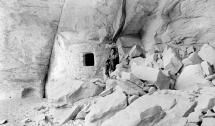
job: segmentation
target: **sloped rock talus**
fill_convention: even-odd
[[[120,91],[117,91],[105,97],[100,99],[98,102],[91,107],[91,111],[89,113],[86,117],[86,120],[85,125],[90,126],[98,126],[102,124],[103,122],[103,121],[107,120],[111,117],[116,113],[121,110],[127,107],[127,99],[124,93]]]
[[[160,97],[145,95],[136,100],[130,105],[126,108],[117,113],[112,117],[108,120],[103,123],[102,126],[110,126],[115,125],[119,126],[123,125],[130,126],[136,126],[141,123],[141,113],[152,107],[157,106],[155,105],[161,106],[161,108],[165,111],[171,109],[175,104],[175,99],[169,96],[161,95]]]

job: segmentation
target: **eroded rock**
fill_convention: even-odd
[[[211,63],[209,64],[215,66],[215,56],[214,58],[215,51],[214,47],[210,46],[212,45],[206,44],[202,46],[200,51],[198,52],[200,53],[198,53],[201,58],[209,63]]]
[[[202,60],[199,56],[197,52],[194,52],[191,54],[186,58],[182,60],[183,65],[185,66],[199,64],[203,61]]]
[[[81,106],[77,105],[79,106],[74,106],[70,108],[68,106],[67,108],[55,109],[53,113],[54,122],[59,124],[60,125],[61,125],[69,121],[70,120],[74,120],[76,116],[81,110]]]
[[[213,72],[213,71],[211,67],[207,61],[203,61],[201,64],[202,69],[205,75],[208,76],[212,74]]]
[[[179,71],[182,66],[181,60],[180,60],[175,52],[172,48],[168,48],[170,49],[165,50],[163,56],[163,61],[164,69],[169,70],[167,71],[171,71],[169,72],[174,75],[175,74]]]
[[[130,104],[135,101],[135,100],[139,98],[139,96],[135,95],[131,96],[128,98],[128,104]]]
[[[157,106],[150,108],[140,114],[141,121],[138,125],[142,126],[146,125],[147,126],[152,126],[158,122],[165,117],[166,113],[164,112],[160,106]]]
[[[152,83],[155,83],[158,88],[163,89],[169,89],[170,85],[170,79],[162,73],[163,72],[159,70],[154,68],[148,67],[141,63],[140,65],[137,60],[136,58],[133,62],[132,60],[131,67],[131,73],[138,78],[144,80],[148,81]]]
[[[126,108],[117,113],[112,117],[110,119],[105,121],[102,125],[102,126],[119,125],[119,126],[123,125],[130,126],[134,126],[138,125],[141,121],[141,116],[140,118],[141,113],[145,112],[148,109],[157,105],[160,106],[161,106],[162,110],[165,111],[171,109],[175,104],[175,99],[171,97],[163,95],[159,97],[155,96],[144,95],[136,100]]]
[[[215,119],[213,118],[203,118],[203,120],[201,126],[214,126],[215,122]]]
[[[203,111],[197,111],[190,113],[190,115],[188,117],[188,122],[193,123],[197,123],[201,121],[201,116],[203,115],[202,112]]]
[[[176,84],[175,88],[181,90],[191,89],[195,87],[209,86],[208,83],[209,83],[205,78],[204,80],[204,75],[200,64],[195,64],[197,65],[191,65],[187,66],[183,69],[181,74],[179,76],[176,82]]]
[[[115,91],[114,93],[109,95],[105,97],[100,99],[96,104],[92,105],[91,110],[89,113],[88,115],[87,113],[85,125],[90,126],[96,126],[101,125],[104,121],[108,119],[112,116],[119,111],[123,109],[127,106],[127,98],[123,92],[119,91]]]
[[[119,81],[118,83],[118,87],[117,85],[116,90],[119,90],[129,95],[136,95],[141,96],[145,94],[144,90],[140,87],[134,83],[129,81]]]
[[[57,85],[52,85],[51,88],[48,88],[51,90],[48,96],[49,100],[55,102],[68,102],[73,103],[77,101],[82,99],[87,98],[98,95],[103,91],[103,88],[99,86],[89,82],[85,82],[80,80],[73,80],[69,79],[69,80],[62,82],[61,86],[60,87]],[[55,86],[57,87],[54,87]]]

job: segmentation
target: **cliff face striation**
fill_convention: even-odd
[[[59,0],[1,0],[0,3],[0,88],[0,99],[10,98],[17,97],[26,97],[26,95],[30,95],[42,97],[44,89],[44,81],[48,68],[49,61],[53,44],[54,37],[56,33],[61,13],[63,1]]]
[[[0,0],[0,107],[0,124],[11,123],[17,124],[21,119],[26,118],[20,122],[24,125],[49,125],[112,126],[208,126],[214,126],[215,122],[215,30],[215,0]],[[104,66],[115,67],[110,65],[112,60],[107,63],[107,58],[117,59],[114,50],[118,49],[120,61],[115,70],[103,71]],[[33,97],[42,97],[46,95],[46,99],[38,99],[44,101],[44,105],[33,108],[36,101]],[[109,77],[103,78],[104,72],[108,73]],[[112,57],[110,58],[110,48],[113,48]],[[15,115],[17,121],[10,120]],[[12,100],[2,100],[2,99],[15,98]],[[33,113],[36,117],[30,116],[29,113]],[[1,119],[4,114],[6,119]],[[110,47],[114,45],[116,48]]]
[[[172,47],[180,56],[180,58],[184,58],[193,51],[198,50],[203,44],[208,43],[215,48],[214,40],[215,36],[214,22],[215,0],[125,0],[85,0],[87,1],[76,0],[0,0],[0,90],[2,99],[12,97],[25,97],[28,95],[42,96],[44,94],[45,80],[48,70],[52,49],[55,43],[57,48],[59,43],[55,36],[60,35],[64,36],[63,40],[66,46],[76,42],[88,42],[92,41],[103,42],[109,42],[113,38],[117,40],[117,44],[121,55],[127,53],[134,45],[138,45],[147,52],[156,50],[163,51],[166,45]],[[54,65],[57,61],[54,59],[67,60],[67,59],[58,58],[55,49],[52,56]],[[54,69],[55,66],[49,66]]]

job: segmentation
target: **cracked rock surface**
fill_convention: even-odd
[[[17,126],[111,126],[214,126],[215,118],[215,27],[215,0],[83,0],[0,0],[0,121],[0,125]],[[82,77],[82,71],[80,72],[79,65],[73,66],[83,61],[76,62],[76,59],[69,59],[74,53],[76,49],[82,53],[89,47],[95,48],[94,53],[98,53],[95,57],[102,57],[96,63],[96,69],[89,73],[90,77],[86,78]],[[105,44],[115,43],[119,51],[120,63],[116,66],[116,70],[110,74],[110,78],[102,78],[96,75],[102,75],[102,69],[109,52]],[[79,45],[84,43],[87,44],[81,48],[77,48],[71,44]],[[44,96],[48,94],[48,99],[36,99]]]

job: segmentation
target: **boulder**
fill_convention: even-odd
[[[188,122],[191,123],[197,123],[201,121],[201,118],[203,114],[202,115],[202,111],[197,111],[190,113],[190,115],[188,117]]]
[[[173,108],[165,112],[168,114],[158,123],[154,126],[185,126],[186,122],[187,122],[187,118],[186,118],[190,113],[194,111],[194,107],[195,108],[197,103],[192,101],[190,101],[190,95],[188,93],[177,90],[172,90],[164,91],[166,90],[162,90],[155,93],[153,94],[158,96],[162,94],[166,94],[167,96],[171,96],[171,97],[176,99],[176,100],[175,104]]]
[[[156,84],[158,88],[163,89],[169,89],[170,83],[170,79],[162,73],[163,72],[159,70],[154,68],[148,67],[143,64],[139,64],[136,58],[135,61],[132,62],[131,67],[131,73],[138,78],[142,80],[145,80]]]
[[[107,79],[106,82],[106,89],[110,89],[116,87],[118,81],[114,79]]]
[[[215,48],[208,44],[204,44],[201,48],[199,52],[200,53],[198,53],[201,58],[202,59],[206,61],[211,65],[215,66],[215,57],[214,56],[215,52]]]
[[[212,109],[215,113],[215,105]]]
[[[69,121],[70,120],[74,120],[76,116],[81,110],[82,106],[78,105],[76,106],[74,106],[70,108],[70,107],[55,109],[53,113],[54,122],[60,125],[61,125]]]
[[[190,89],[200,86],[198,87],[208,86],[208,82],[209,83],[205,78],[204,80],[204,75],[200,64],[195,64],[197,65],[191,65],[187,66],[183,69],[181,74],[179,76],[176,82],[176,84],[175,89],[184,90]]]
[[[84,120],[87,114],[86,112],[82,111],[80,111],[75,118],[75,119],[79,119]]]
[[[203,94],[199,96],[196,100],[198,103],[195,109],[195,111],[198,111],[196,112],[201,111],[202,112],[203,111],[207,111],[208,109],[212,109],[214,107],[215,103],[215,97],[213,95],[209,94]]]
[[[164,69],[163,62],[164,61],[160,58],[159,58],[156,63],[157,63],[158,67]]]
[[[196,102],[192,102],[188,99],[183,97],[184,96],[174,95],[172,94],[173,97],[176,98],[176,105],[170,110],[166,112],[168,113],[167,116],[158,124],[162,125],[160,124],[164,125],[168,123],[170,126],[176,123],[180,123],[178,121],[178,119],[185,118],[190,115],[190,113],[194,111],[194,109],[196,106]],[[170,93],[169,95],[171,95]]]
[[[167,114],[164,119],[163,119],[154,126],[186,126],[187,120],[186,118],[179,117],[175,117],[175,116],[171,114]]]
[[[156,88],[163,89],[169,89],[172,83],[171,79],[165,75],[162,71],[159,71],[158,76],[157,74],[157,79],[155,83],[155,85],[158,87]]]
[[[118,84],[115,89],[118,90],[120,90],[129,95],[137,95],[141,96],[145,94],[144,90],[140,87],[134,83],[129,81],[118,81]]]
[[[170,71],[170,72],[173,76],[175,74],[181,69],[182,65],[181,61],[178,57],[175,51],[171,48],[170,48],[166,50],[165,50],[163,54],[163,61],[164,69]]]
[[[177,119],[176,123],[171,124],[170,126],[186,126],[187,120],[186,118],[181,118]],[[166,126],[167,126],[167,125],[166,124]]]
[[[188,99],[182,96],[177,95],[169,94],[171,96],[175,98],[176,98],[176,105],[172,109],[168,111],[168,113],[172,113],[173,114],[177,117],[188,117],[189,114],[194,111],[195,108],[197,104],[197,102],[193,102],[189,100],[191,99]]]
[[[213,72],[211,67],[207,61],[203,61],[201,64],[202,69],[204,74],[207,76],[211,75]]]
[[[137,125],[144,126],[152,126],[159,122],[160,120],[164,118],[166,114],[162,109],[160,106],[156,106],[152,107],[148,109],[140,114],[141,122]]]
[[[120,79],[124,81],[129,80],[131,80],[131,74],[132,73],[123,71],[122,70]]]
[[[8,120],[6,119],[2,119],[4,120],[0,120],[0,125],[4,125],[8,123]]]
[[[188,55],[194,52],[195,52],[195,50],[194,46],[189,46],[186,50]]]
[[[133,95],[128,98],[128,103],[129,105],[137,99],[140,97],[137,95]]]
[[[128,74],[130,74],[129,65],[129,63],[127,59],[122,59],[121,63],[116,65],[116,67],[115,71],[113,71],[110,75],[111,78],[120,79],[127,79],[131,77],[132,76]]]
[[[202,117],[205,118],[215,118],[215,113],[210,110],[206,111],[208,112]]]
[[[113,80],[112,86],[107,83],[106,90],[99,95],[101,96],[105,95],[104,96],[111,93],[112,91],[117,90],[123,91],[125,93],[129,95],[144,95],[145,93],[143,89],[141,88],[143,87],[141,87],[135,83],[131,81],[115,80]]]
[[[111,89],[107,89],[100,93],[99,96],[104,97],[108,95],[113,93],[115,89],[116,88],[109,88]]]
[[[154,87],[150,87],[148,91],[149,94],[153,94],[157,89]]]
[[[129,58],[141,57],[142,56],[143,57],[144,56],[144,52],[142,48],[138,45],[134,45],[129,52],[128,57],[129,55]]]
[[[213,118],[203,118],[201,126],[214,126],[215,122],[215,119]]]
[[[104,88],[106,86],[104,80],[103,80],[100,78],[93,78],[88,80],[90,81],[88,82],[94,83],[96,85],[100,86]]]
[[[99,86],[89,82],[85,82],[80,80],[71,80],[70,78],[70,82],[68,79],[67,81],[62,83],[60,87],[57,85],[56,87],[52,86],[51,87],[52,93],[51,90],[49,96],[48,94],[48,99],[53,102],[68,102],[73,103],[77,101],[82,99],[87,98],[98,95],[99,94],[103,91],[103,88]]]
[[[215,85],[215,79],[213,79],[212,82],[213,85]]]
[[[142,88],[144,88],[146,86],[146,82],[143,81],[134,76],[136,78],[134,80],[130,80],[130,82],[134,83],[138,86]]]
[[[175,104],[176,100],[170,96],[162,95],[158,96],[152,95],[144,95],[136,100],[126,108],[117,113],[109,119],[104,122],[101,126],[114,126],[112,125],[119,126],[137,126],[140,122],[141,124],[141,113],[145,112],[146,110],[155,106],[161,106],[162,110],[165,111],[166,111],[172,108]]]
[[[194,52],[192,53],[186,58],[182,60],[183,65],[185,66],[199,64],[203,61],[202,60],[199,56],[197,52]]]
[[[142,56],[144,53],[142,48],[141,39],[134,36],[135,37],[131,36],[122,36],[117,40],[117,44],[116,42],[118,48],[119,54],[120,59],[122,59],[129,55],[129,53],[131,57]]]
[[[65,97],[69,98],[66,100],[70,102],[70,103],[74,103],[75,102],[82,99],[91,97],[99,95],[103,90],[103,87],[96,85],[92,83],[88,83],[84,82],[86,83],[82,84],[80,89],[75,91],[76,92],[72,92],[70,93]]]
[[[159,68],[158,63],[157,65],[158,55],[159,54],[153,53],[151,54],[146,55],[145,61],[145,65],[148,67],[155,68]]]
[[[208,76],[204,79],[211,81],[214,79],[215,79],[215,74],[213,74]]]
[[[186,123],[186,125],[184,126],[200,126],[196,123]]]
[[[119,111],[123,109],[127,106],[127,98],[124,93],[118,90],[114,92],[114,93],[102,98],[95,104],[91,106],[91,111],[87,115],[85,119],[85,125],[88,126],[100,126],[103,122],[104,121],[108,119],[112,116]]]
[[[140,65],[144,65],[145,63],[146,58],[139,57],[131,59],[129,64],[130,66],[130,68],[133,64]]]

